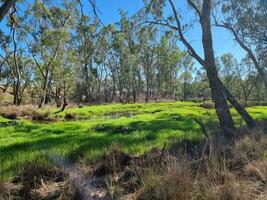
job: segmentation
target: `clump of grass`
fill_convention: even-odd
[[[35,200],[40,199],[75,199],[79,200],[81,199],[80,195],[77,190],[71,182],[68,174],[64,170],[46,162],[42,162],[35,160],[30,162],[26,163],[18,168],[18,173],[16,177],[12,182],[4,184],[0,182],[0,198],[7,199],[31,199]]]
[[[44,112],[40,112],[34,111],[32,113],[32,120],[41,121],[51,121],[51,118],[49,118],[50,114],[48,111]]]
[[[110,130],[112,127],[111,125],[107,124],[98,124],[93,127],[91,128],[94,130],[98,132],[101,132]]]
[[[264,133],[255,132],[254,133],[250,135],[246,135],[236,142],[235,146],[233,147],[232,152],[233,157],[230,161],[230,167],[233,169],[238,170],[242,170],[246,164],[250,163],[256,160],[265,160],[267,157],[267,151],[266,153],[267,145],[267,137]]]
[[[218,143],[211,143],[209,140],[206,146],[212,145],[212,148],[207,147],[213,152],[207,151],[201,156],[197,158],[192,158],[186,152],[184,156],[172,156],[167,154],[160,163],[148,158],[149,154],[145,158],[146,165],[137,164],[140,162],[134,162],[131,166],[134,175],[139,181],[134,193],[135,199],[144,200],[185,200],[189,199],[194,200],[204,200],[208,199],[217,200],[249,200],[260,199],[264,194],[264,184],[266,184],[267,165],[266,158],[262,155],[266,155],[266,135],[257,133],[254,133],[249,136],[244,136],[234,144],[226,148],[218,147]],[[113,198],[121,198],[125,192],[123,189],[124,182],[120,183],[113,180],[111,185]],[[247,161],[245,162],[242,170],[236,171],[230,164],[237,158],[233,154],[243,153]],[[221,151],[231,151],[230,153]],[[253,152],[253,156],[250,156],[251,152]],[[226,145],[224,142],[220,145]]]
[[[63,172],[51,165],[37,162],[36,161],[32,161],[32,162],[27,163],[20,167],[18,171],[18,175],[16,179],[15,178],[15,182],[18,182],[23,183],[24,187],[31,188],[40,187],[43,181],[51,180],[55,182],[59,182],[64,180],[64,176],[65,176]]]
[[[150,167],[142,169],[143,168],[137,168],[137,173],[141,181],[142,192],[140,195],[139,199],[155,199],[159,200],[164,199],[174,199],[185,200],[189,199],[190,195],[190,191],[193,183],[190,169],[187,164],[184,160],[179,160],[168,157],[164,165],[158,165],[152,164]]]

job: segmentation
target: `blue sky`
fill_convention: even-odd
[[[99,16],[105,25],[106,24],[113,23],[119,21],[120,16],[119,15],[119,10],[121,9],[127,12],[129,16],[133,15],[137,11],[143,6],[142,0],[96,0],[97,6],[99,10]],[[215,56],[220,56],[225,53],[231,52],[238,60],[245,56],[244,51],[234,42],[233,38],[229,32],[221,28],[217,28],[213,27],[212,32],[213,30],[213,42],[214,46]],[[202,55],[201,32],[199,27],[195,27],[195,28],[187,32],[186,36],[188,40],[194,47],[200,55]],[[183,15],[183,16],[187,16],[189,12],[185,4],[185,0],[174,0],[175,4],[177,8]],[[84,9],[90,8],[87,0],[83,0],[84,5]],[[1,30],[5,30],[5,21],[2,21],[0,25]],[[34,0],[25,0],[26,3],[20,5],[24,6],[33,1]],[[165,10],[167,14],[171,11],[168,8]],[[88,9],[87,12],[88,13],[92,12]],[[183,48],[182,44],[178,44]]]

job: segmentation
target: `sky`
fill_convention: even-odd
[[[104,24],[108,24],[116,22],[120,20],[119,10],[121,9],[127,12],[129,16],[133,15],[135,13],[143,7],[143,0],[96,0],[96,4],[99,12],[98,13],[99,17]],[[233,39],[232,35],[227,31],[221,28],[212,27],[212,31],[213,35],[213,40],[215,56],[218,57],[225,53],[231,53],[239,60],[245,56],[245,53],[238,45]],[[186,33],[186,37],[191,44],[196,50],[199,54],[203,56],[203,52],[201,40],[201,32],[199,27],[195,27]],[[176,6],[179,11],[185,16],[189,15],[187,7],[184,0],[174,0]],[[84,9],[89,8],[88,0],[83,0]],[[0,26],[1,30],[5,30],[5,21],[1,21]],[[33,1],[34,0],[24,0],[24,6]],[[168,7],[165,9],[165,13],[169,14],[172,11]],[[84,12],[93,14],[91,10],[89,9]],[[184,49],[184,46],[179,42],[180,49]]]

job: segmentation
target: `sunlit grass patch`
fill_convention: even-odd
[[[122,150],[133,155],[140,155],[156,147],[162,148],[165,144],[170,145],[174,142],[185,138],[197,140],[202,137],[201,131],[199,126],[194,119],[202,119],[205,121],[217,121],[216,115],[214,109],[205,109],[200,107],[198,103],[186,102],[169,102],[165,103],[119,104],[92,106],[85,106],[81,108],[67,108],[64,112],[56,114],[59,119],[51,121],[32,121],[27,119],[21,118],[17,120],[17,126],[0,127],[0,177],[5,179],[16,174],[14,169],[18,166],[24,163],[38,158],[48,163],[47,155],[53,155],[70,156],[75,159],[85,162],[91,162],[96,160],[108,150],[114,144],[119,145]],[[248,108],[248,110],[253,117],[258,120],[267,118],[267,108],[262,106]],[[56,108],[50,109],[46,108],[37,112],[49,112],[49,118],[55,117]],[[67,120],[63,117],[68,113],[76,114],[74,119]],[[236,123],[238,123],[239,118],[236,112],[232,109]],[[10,120],[0,117],[0,122],[5,122]]]

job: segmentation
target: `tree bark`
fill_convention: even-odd
[[[221,127],[226,130],[234,130],[234,125],[233,121],[224,93],[220,79],[219,79],[215,61],[212,41],[211,26],[210,22],[211,8],[211,0],[205,0],[203,1],[202,12],[200,22],[201,22],[202,34],[202,40],[204,52],[204,54],[205,60],[204,58],[205,67],[211,90],[212,97],[215,102],[215,107]]]
[[[221,86],[227,99],[231,104],[237,111],[242,117],[248,125],[248,126],[252,127],[256,127],[256,122],[254,120],[245,109],[243,106],[238,103],[238,102],[225,86],[224,86],[222,82],[220,81]]]
[[[16,0],[6,0],[0,8],[0,23],[13,5],[14,6],[16,2]]]

